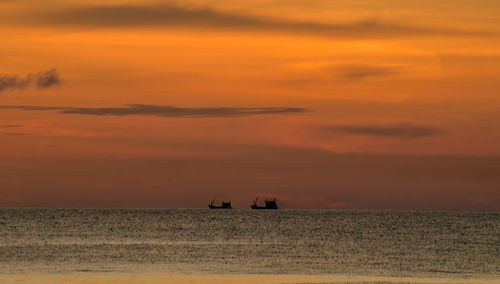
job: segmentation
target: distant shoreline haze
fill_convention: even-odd
[[[497,186],[500,182],[500,177],[494,169],[500,168],[500,158],[494,157],[456,156],[422,156],[359,154],[333,154],[322,151],[295,148],[239,146],[226,148],[226,154],[233,151],[235,155],[206,157],[125,158],[32,158],[28,159],[10,158],[0,160],[0,207],[58,207],[181,208],[207,208],[211,200],[231,201],[234,208],[249,208],[256,196],[262,201],[268,198],[276,198],[279,208],[381,209],[392,210],[420,210],[499,211]]]

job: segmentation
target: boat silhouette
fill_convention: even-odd
[[[215,201],[217,200],[213,199],[208,206],[211,209],[232,209],[231,203],[230,201],[226,202],[222,201],[221,206],[215,205]]]
[[[273,199],[267,199],[263,202],[265,202],[265,206],[259,206],[258,203],[258,198],[256,198],[251,206],[250,205],[251,209],[278,209],[277,203],[275,198]]]

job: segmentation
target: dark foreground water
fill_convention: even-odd
[[[229,274],[330,274],[429,277],[481,277],[496,278],[500,276],[500,213],[361,211],[303,210],[279,210],[275,211],[184,209],[167,210],[159,209],[0,209],[0,274],[42,273],[105,272],[143,272]]]

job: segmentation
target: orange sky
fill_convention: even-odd
[[[113,207],[205,207],[212,198],[233,200],[233,206],[246,208],[254,196],[278,196],[283,207],[404,209],[500,210],[500,79],[500,2],[495,0],[417,1],[316,0],[182,1],[18,1],[0,0],[0,206]]]

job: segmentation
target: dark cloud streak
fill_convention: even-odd
[[[418,125],[410,123],[400,123],[402,124],[386,125],[339,125],[329,126],[325,128],[328,131],[332,131],[345,134],[356,135],[367,135],[372,136],[387,137],[406,138],[408,139],[425,137],[434,136],[444,133],[441,129],[435,127]]]
[[[40,106],[36,106],[18,105],[9,105],[5,106],[0,106],[0,109],[13,109],[29,111],[45,111],[56,110],[60,110],[69,109],[66,107],[60,107]]]
[[[352,80],[360,80],[371,77],[379,77],[392,75],[400,73],[399,69],[395,67],[378,66],[360,65],[353,65],[351,66],[343,66],[338,68],[339,75],[347,79]]]
[[[50,25],[66,27],[101,28],[163,27],[204,29],[209,28],[224,30],[233,30],[240,31],[244,30],[301,34],[317,36],[338,37],[401,37],[426,35],[427,36],[437,35],[442,36],[472,36],[488,34],[483,32],[408,26],[396,24],[385,24],[375,20],[369,20],[350,23],[342,23],[336,24],[316,22],[308,22],[294,21],[217,11],[207,8],[199,8],[195,9],[171,5],[162,5],[142,6],[123,5],[119,6],[102,6],[70,8],[44,14],[32,15],[23,21],[23,24],[29,23],[39,25]]]
[[[148,105],[138,104],[134,104],[123,107],[84,108],[72,107],[31,106],[18,105],[12,106],[0,106],[0,109],[13,109],[29,111],[51,111],[56,110],[63,114],[76,114],[85,115],[108,116],[117,116],[144,115],[166,117],[238,117],[255,115],[274,114],[285,114],[302,113],[308,110],[304,108],[282,107],[262,107],[258,108],[248,107],[242,107],[234,108],[226,107],[204,108],[182,108],[171,106]]]
[[[27,135],[29,134],[23,133],[19,133],[9,132],[5,132],[7,133],[3,133],[3,135],[8,136],[22,136]]]

